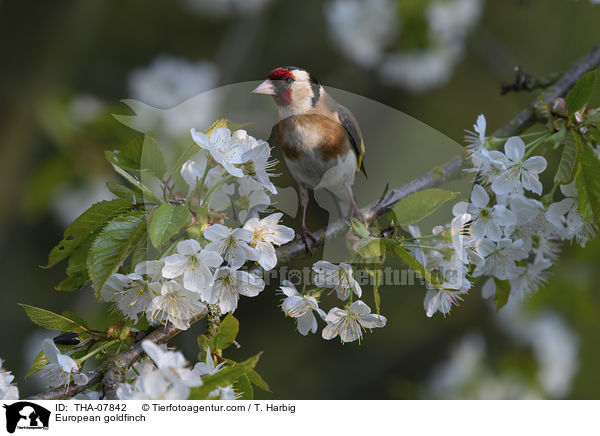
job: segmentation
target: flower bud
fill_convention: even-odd
[[[568,117],[568,111],[565,99],[563,98],[556,98],[549,103],[549,106],[552,114],[556,116],[565,118]]]

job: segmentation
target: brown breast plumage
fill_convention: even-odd
[[[347,132],[343,126],[338,122],[326,116],[315,114],[304,114],[291,116],[280,121],[277,125],[277,132],[278,142],[286,159],[293,160],[298,160],[303,154],[318,152],[322,160],[326,162],[337,158],[346,154],[350,148]]]

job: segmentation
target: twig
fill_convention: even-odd
[[[69,398],[87,388],[102,382],[106,399],[115,399],[118,386],[122,381],[125,371],[141,358],[144,353],[141,347],[141,339],[148,339],[158,343],[164,343],[182,331],[171,325],[162,327],[149,331],[129,349],[108,360],[101,368],[88,373],[89,381],[85,386],[71,386],[67,389],[52,389],[30,397],[27,399],[58,399]],[[541,92],[536,101],[518,114],[503,127],[494,132],[493,136],[500,137],[512,136],[525,130],[535,122],[538,108],[555,98],[564,96],[583,74],[597,67],[600,63],[600,43],[577,62],[552,86]],[[392,209],[400,201],[407,196],[418,191],[439,185],[458,176],[463,168],[464,156],[457,156],[445,164],[406,184],[393,190],[368,208],[366,218],[370,221]],[[284,263],[305,253],[304,243],[296,241],[279,248],[276,253],[280,263]],[[334,237],[345,230],[345,220],[340,220],[315,233],[317,239],[316,244],[322,244],[326,238]],[[209,312],[207,333],[214,335],[220,318],[214,306],[209,306]],[[190,326],[205,316],[203,315],[190,320]]]
[[[387,194],[381,199],[373,203],[363,212],[365,219],[369,222],[391,210],[396,204],[409,195],[428,188],[439,186],[443,183],[459,176],[463,167],[464,161],[464,157],[460,156],[456,157],[439,167],[433,169],[422,176],[407,183],[393,190]],[[313,233],[315,239],[313,246],[321,245],[326,241],[342,233],[347,228],[345,219],[341,219],[330,224],[325,228]],[[278,262],[283,263],[287,262],[293,258],[299,257],[306,254],[304,241],[295,241],[281,247],[276,250]]]
[[[512,91],[517,92],[523,91],[523,90],[531,92],[537,89],[543,89],[548,87],[554,83],[560,77],[560,73],[552,73],[545,76],[535,78],[530,74],[524,71],[520,66],[515,66],[515,80],[511,83],[501,83],[501,95],[504,95]]]

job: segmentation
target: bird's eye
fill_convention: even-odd
[[[288,77],[285,78],[286,85],[287,84],[291,84],[294,80],[293,78],[288,76]]]

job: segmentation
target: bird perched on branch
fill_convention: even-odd
[[[306,210],[309,199],[307,190],[324,189],[332,194],[342,217],[353,216],[363,219],[362,214],[354,199],[352,188],[356,173],[359,169],[366,175],[363,161],[364,145],[361,132],[357,120],[349,110],[336,102],[310,73],[300,68],[290,66],[277,68],[269,72],[267,79],[251,92],[258,94],[272,95],[278,109],[278,121],[273,130],[270,141],[276,141],[281,150],[287,165],[299,188],[300,200],[303,210],[301,236],[309,253],[311,251],[309,239],[315,242],[315,238],[306,226]]]

